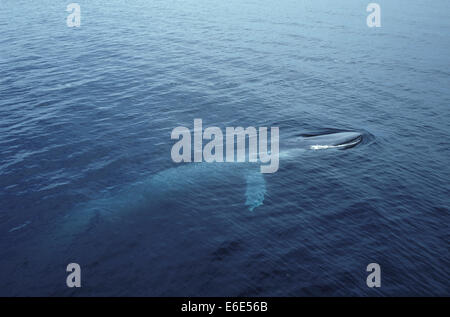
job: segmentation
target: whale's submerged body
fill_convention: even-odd
[[[266,193],[266,186],[264,175],[260,171],[260,163],[187,163],[161,171],[143,180],[137,182],[115,195],[90,201],[80,206],[68,214],[60,228],[66,236],[80,233],[95,219],[99,218],[112,220],[119,219],[121,215],[132,212],[150,210],[154,208],[161,208],[161,201],[179,200],[183,195],[193,194],[202,199],[208,200],[217,198],[208,197],[207,193],[213,186],[220,187],[222,192],[233,189],[240,183],[245,184],[245,200],[243,204],[251,211],[263,204]],[[279,159],[286,159],[298,157],[299,153],[306,150],[343,149],[354,147],[362,141],[363,135],[357,132],[340,132],[318,135],[305,135],[293,139],[285,144],[285,148],[280,150]]]

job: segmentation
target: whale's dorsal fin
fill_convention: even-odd
[[[251,211],[257,207],[262,205],[264,201],[264,197],[266,192],[266,187],[264,178],[262,173],[258,170],[251,170],[246,175],[246,200],[245,204],[249,209]]]

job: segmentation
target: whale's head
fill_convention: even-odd
[[[358,145],[364,141],[365,137],[362,132],[350,131],[327,131],[327,132],[296,135],[292,137],[284,144],[283,149],[280,153],[280,157],[285,158],[294,158],[296,157],[305,151],[335,149],[342,150],[354,147]]]
[[[353,147],[357,145],[363,141],[363,137],[362,133],[358,132],[350,131],[343,131],[345,132],[328,133],[324,134],[312,135],[305,135],[301,136],[300,141],[301,146],[307,149],[315,150],[330,149],[347,149]]]

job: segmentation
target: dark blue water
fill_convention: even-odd
[[[81,0],[81,28],[66,27],[66,3],[1,0],[0,11],[0,296],[32,295],[221,296],[450,295],[449,274],[449,243],[450,1],[379,1],[382,11],[382,28],[366,27],[366,1],[87,1]],[[203,119],[204,126],[279,126],[280,142],[306,134],[334,131],[361,131],[365,142],[346,150],[305,151],[294,159],[282,160],[277,173],[264,175],[266,192],[263,204],[251,211],[245,205],[246,182],[234,172],[178,166],[171,161],[171,131],[178,125],[192,128],[194,117]],[[82,265],[82,289],[66,288],[66,265],[72,261]],[[381,264],[381,288],[366,287],[366,266],[372,262]]]

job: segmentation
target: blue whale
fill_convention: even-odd
[[[235,188],[237,183],[245,184],[245,201],[241,201],[250,212],[263,204],[266,193],[266,185],[265,176],[260,172],[259,163],[240,162],[232,163],[228,162],[218,163],[203,163],[186,163],[163,170],[131,185],[116,194],[92,200],[80,205],[65,216],[58,229],[65,235],[74,235],[84,231],[95,219],[120,220],[123,215],[146,210],[161,209],[161,202],[175,200],[189,192],[193,193],[207,200],[215,198],[207,195],[209,187],[219,186],[224,191]],[[305,151],[328,150],[336,149],[340,150],[351,148],[362,142],[364,136],[358,132],[338,132],[334,133],[297,136],[280,145],[280,151],[279,156],[280,160],[298,159],[300,153]]]

